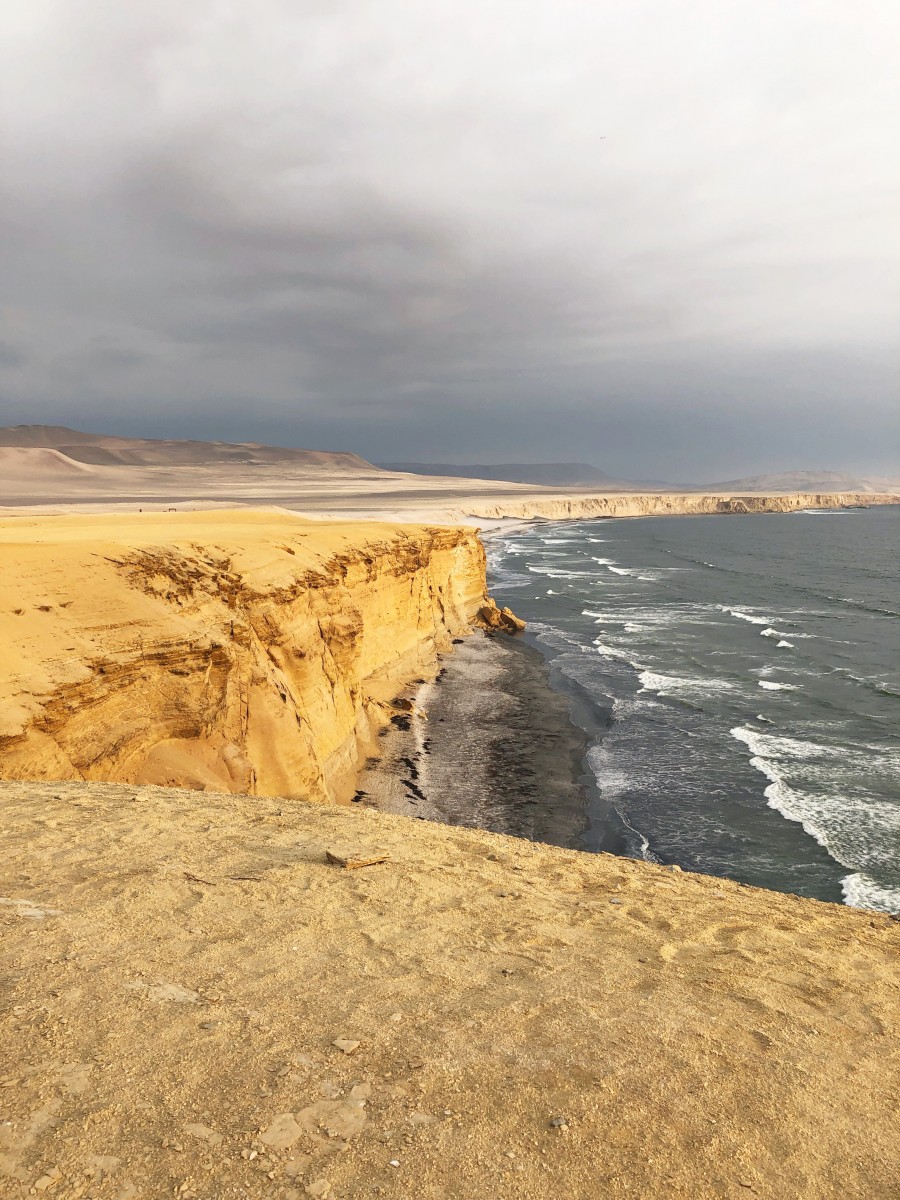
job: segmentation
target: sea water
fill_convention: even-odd
[[[627,854],[771,888],[896,913],[900,903],[900,505],[867,509],[760,515],[614,519],[524,525],[488,539],[493,592],[530,623],[528,635],[552,664],[551,677],[574,698],[589,695],[608,716],[607,729],[595,736],[587,756],[602,798],[591,818],[587,847],[596,850],[609,844],[610,822],[615,822]]]

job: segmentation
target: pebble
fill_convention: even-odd
[[[357,1040],[338,1038],[333,1041],[332,1045],[346,1054],[353,1054],[358,1048],[361,1043]]]
[[[399,1160],[393,1159],[389,1161],[388,1165],[394,1168],[399,1168],[400,1164]]]
[[[551,1127],[563,1130],[567,1130],[569,1127],[567,1119],[561,1115],[552,1119],[550,1123]]]

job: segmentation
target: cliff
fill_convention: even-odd
[[[680,515],[711,515],[783,513],[815,508],[835,508],[864,505],[897,503],[900,497],[892,494],[877,495],[858,493],[795,493],[784,494],[742,495],[682,493],[610,494],[573,494],[550,496],[537,494],[521,499],[513,497],[496,502],[487,497],[451,514],[454,519],[541,518],[567,520],[593,518]]]
[[[0,521],[0,779],[81,779],[163,784],[322,800],[347,798],[359,760],[394,711],[390,701],[404,684],[432,670],[436,653],[465,632],[485,600],[484,551],[471,530],[409,526],[325,524],[276,512],[222,512],[176,514],[49,517]]]

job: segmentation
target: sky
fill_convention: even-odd
[[[43,423],[142,436],[180,436],[353,450],[375,461],[590,461],[617,475],[704,481],[773,469],[818,468],[900,473],[900,4],[889,0],[457,0],[127,0],[6,0],[0,67],[0,424]]]

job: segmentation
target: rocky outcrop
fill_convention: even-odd
[[[897,503],[898,496],[845,493],[801,493],[758,495],[739,495],[679,493],[657,493],[635,494],[622,493],[603,495],[589,494],[556,496],[536,495],[521,499],[514,497],[497,501],[490,499],[476,502],[453,514],[455,519],[541,518],[563,520],[610,517],[782,513],[811,508],[834,508]]]
[[[79,779],[158,784],[327,800],[347,797],[361,756],[372,750],[377,733],[396,711],[391,703],[401,687],[432,672],[437,654],[466,632],[485,601],[484,552],[476,535],[468,530],[416,526],[326,525],[277,514],[229,512],[154,516],[45,518],[0,523],[0,633],[6,650],[0,670],[0,779]]]
[[[490,599],[479,609],[477,616],[477,623],[488,632],[501,632],[512,635],[522,632],[526,627],[526,623],[515,615],[508,607],[499,608],[494,600]]]

